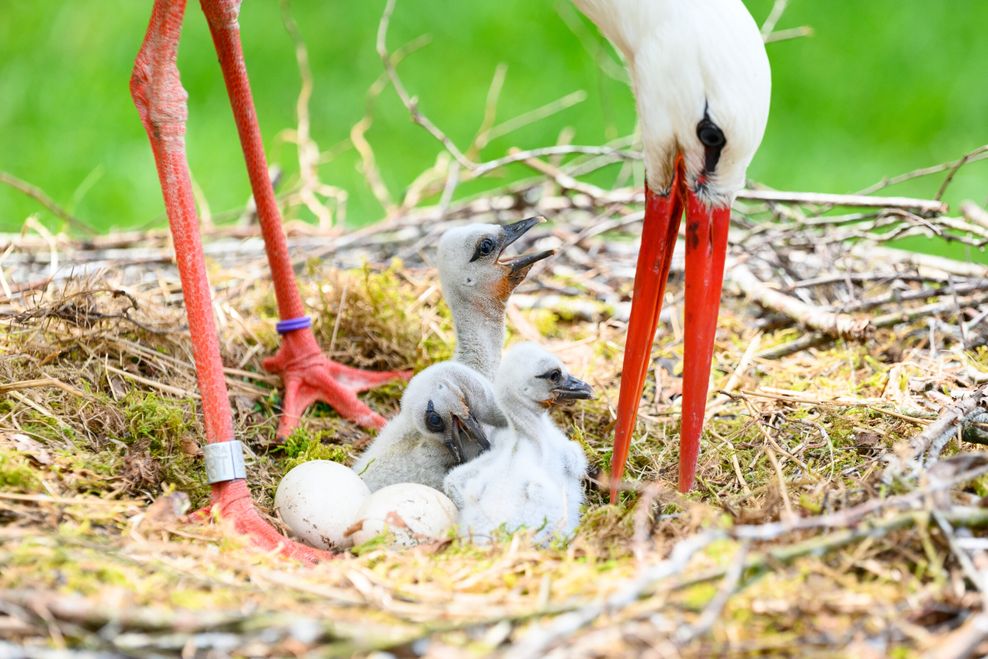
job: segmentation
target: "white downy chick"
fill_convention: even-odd
[[[474,460],[452,470],[444,481],[444,490],[460,510],[460,531],[482,541],[500,527],[513,531],[523,526],[535,531],[535,541],[546,542],[555,535],[569,536],[578,524],[583,498],[582,480],[587,468],[587,460],[579,444],[568,439],[549,417],[548,408],[563,401],[591,398],[593,392],[588,384],[570,375],[560,360],[535,344],[524,343],[515,346],[506,352],[495,379],[495,397],[508,422],[508,427],[495,433],[492,449]]]
[[[482,424],[504,425],[504,419],[496,405],[490,383],[472,369],[457,363],[448,361],[432,365],[419,373],[411,380],[403,395],[399,414],[388,423],[352,467],[372,491],[397,483],[418,483],[441,490],[444,477],[452,467],[464,462],[466,453],[478,454],[490,446]]]

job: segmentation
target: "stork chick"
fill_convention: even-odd
[[[477,454],[490,447],[482,422],[491,426],[504,425],[504,419],[496,405],[490,383],[473,370],[461,364],[448,361],[432,365],[419,373],[411,380],[403,395],[399,414],[390,421],[352,467],[373,492],[391,484],[407,482],[418,483],[441,490],[444,477],[452,467],[463,462],[465,454]]]
[[[513,290],[523,281],[533,264],[552,255],[552,250],[506,259],[501,258],[504,250],[542,220],[538,218],[530,218],[506,225],[486,224],[473,224],[452,229],[444,233],[440,240],[437,255],[437,262],[443,294],[453,316],[456,335],[456,346],[453,359],[475,369],[489,379],[493,379],[499,363],[505,336],[505,311],[507,300]]]
[[[568,439],[549,417],[548,409],[561,402],[590,398],[593,392],[588,384],[570,375],[559,359],[535,344],[525,343],[512,347],[505,355],[495,378],[495,397],[508,422],[508,427],[495,433],[492,449],[474,460],[453,469],[444,481],[444,490],[460,510],[459,524],[462,532],[483,538],[500,527],[512,531],[524,526],[535,531],[535,540],[544,543],[557,534],[567,536],[576,528],[583,499],[582,480],[587,468],[587,460],[579,444]]]

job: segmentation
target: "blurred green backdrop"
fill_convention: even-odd
[[[779,189],[853,192],[885,176],[951,159],[988,141],[988,3],[984,0],[793,0],[779,27],[812,26],[815,36],[768,45],[774,73],[773,108],[765,142],[748,175]],[[148,145],[127,92],[130,69],[147,23],[151,2],[133,0],[0,2],[0,169],[39,186],[76,215],[102,230],[163,225],[163,206]],[[482,157],[502,156],[509,146],[533,147],[552,143],[566,126],[575,129],[574,143],[596,144],[632,131],[635,119],[629,89],[600,69],[597,61],[611,56],[607,46],[567,0],[460,2],[400,0],[392,24],[388,45],[393,49],[425,33],[432,39],[399,66],[410,92],[421,97],[422,109],[464,148],[477,129],[492,75],[500,62],[509,67],[497,115],[505,120],[579,89],[588,92],[586,101],[489,144]],[[354,226],[377,220],[384,214],[357,169],[358,157],[348,140],[350,128],[364,115],[368,88],[383,71],[373,45],[383,2],[295,1],[291,9],[309,49],[316,86],[311,104],[313,138],[334,156],[320,168],[322,180],[349,191],[347,224]],[[196,1],[188,7],[179,63],[190,96],[189,153],[193,174],[214,212],[243,205],[249,191],[230,111],[206,26]],[[299,74],[277,0],[246,0],[240,16],[246,55],[270,160],[292,175],[297,170],[295,149],[278,135],[293,124]],[[436,158],[437,144],[411,121],[392,90],[387,88],[374,105],[374,123],[368,134],[386,183],[396,196]],[[983,204],[988,196],[988,163],[980,161],[961,171],[947,198],[953,202],[970,197]],[[15,231],[40,206],[9,187],[0,186],[0,231]],[[898,187],[899,194],[933,195],[940,177]],[[772,0],[746,0],[759,23],[766,17]],[[43,210],[40,217],[57,229],[61,225]]]

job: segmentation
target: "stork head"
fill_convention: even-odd
[[[681,158],[683,186],[710,206],[728,206],[744,184],[746,171],[761,141],[768,117],[771,82],[769,63],[760,31],[741,0],[574,0],[579,8],[594,22],[622,54],[629,69],[638,110],[648,186],[658,196],[672,192]]]
[[[456,464],[464,462],[466,456],[472,456],[491,447],[481,423],[493,425],[504,425],[504,419],[497,407],[490,383],[477,372],[459,363],[447,361],[432,365],[419,373],[409,382],[401,400],[401,414],[410,419],[412,425],[421,435],[446,446]]]
[[[444,233],[439,242],[437,260],[441,283],[445,297],[451,305],[485,306],[496,303],[503,314],[503,305],[511,293],[521,282],[535,263],[552,255],[551,250],[503,259],[503,251],[543,219],[530,218],[506,225],[486,224],[473,224],[452,229]]]
[[[618,408],[612,468],[612,501],[627,457],[669,269],[682,215],[686,215],[685,349],[679,483],[681,491],[689,490],[694,480],[706,400],[727,243],[731,204],[744,183],[747,169],[761,141],[768,117],[771,82],[768,61],[760,31],[741,0],[574,0],[621,52],[629,69],[638,109],[646,173],[645,217],[627,337]]]
[[[558,404],[580,399],[589,399],[594,394],[589,384],[572,376],[558,358],[534,343],[521,343],[513,346],[504,355],[495,379],[495,395],[501,407],[510,418],[511,410],[521,407],[540,411]]]

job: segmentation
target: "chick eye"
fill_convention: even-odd
[[[496,243],[491,237],[485,237],[477,243],[474,254],[470,262],[477,260],[479,258],[489,256],[496,249]]]
[[[561,381],[562,377],[561,369],[553,369],[537,377],[541,379],[545,379],[549,380],[552,384],[557,384]]]
[[[445,429],[445,424],[442,418],[434,409],[432,401],[429,401],[425,415],[425,425],[428,430],[432,432],[443,432]]]

